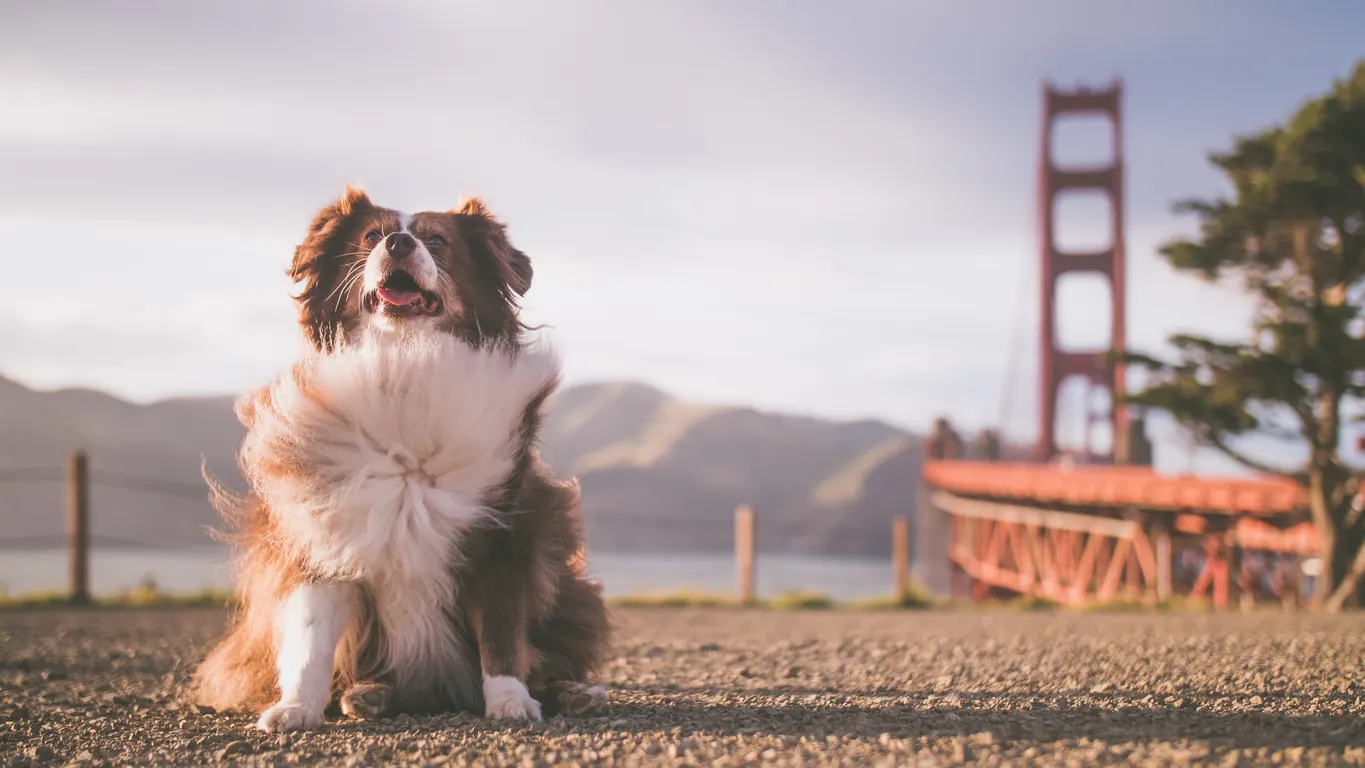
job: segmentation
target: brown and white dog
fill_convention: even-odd
[[[539,719],[544,715],[585,713],[605,706],[606,691],[591,681],[608,639],[608,621],[599,585],[585,576],[578,485],[554,479],[535,447],[543,403],[559,382],[559,363],[552,353],[526,342],[517,304],[532,282],[531,264],[477,199],[451,212],[402,213],[374,205],[363,191],[351,190],[318,214],[292,260],[305,350],[288,374],[236,403],[247,432],[238,458],[251,490],[244,497],[214,494],[237,549],[238,607],[226,635],[198,669],[193,687],[197,702],[220,710],[249,709],[260,713],[258,728],[275,731],[317,728],[334,706],[353,718],[463,710],[506,719]]]

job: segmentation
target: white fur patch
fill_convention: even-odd
[[[538,721],[542,719],[541,706],[530,694],[525,685],[514,677],[506,676],[484,676],[483,687],[485,703],[485,716],[490,719],[513,719]]]
[[[318,572],[339,580],[355,580],[369,585],[383,634],[382,650],[400,690],[407,686],[476,685],[452,617],[455,588],[452,575],[464,536],[476,526],[495,523],[483,502],[513,471],[525,409],[532,399],[558,380],[559,358],[546,348],[527,349],[515,356],[503,349],[475,349],[447,333],[396,335],[370,333],[330,354],[311,353],[271,387],[271,404],[259,408],[242,450],[254,486],[267,498],[281,530],[292,547]],[[270,471],[272,462],[285,462],[285,471]]]
[[[353,617],[353,586],[342,584],[306,584],[298,587],[280,604],[276,618],[277,658],[278,681],[281,693],[280,701],[261,715],[256,727],[266,731],[283,731],[315,728],[322,725],[325,708],[330,699],[332,678],[338,642]]]

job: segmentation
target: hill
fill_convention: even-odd
[[[731,513],[738,503],[752,504],[758,512],[760,550],[884,556],[889,552],[888,529],[893,515],[912,512],[921,440],[877,421],[839,422],[732,407],[688,403],[641,383],[604,383],[566,387],[550,403],[544,433],[545,453],[560,474],[580,477],[591,544],[597,550],[642,552],[726,550],[732,545]],[[92,533],[97,542],[136,542],[169,547],[208,543],[204,530],[216,521],[212,510],[195,496],[201,458],[215,476],[240,488],[233,456],[243,431],[232,413],[231,398],[182,398],[140,406],[94,390],[37,391],[0,377],[0,470],[34,468],[30,481],[0,481],[0,546],[58,541],[62,530],[63,488],[43,468],[61,467],[72,447],[86,448],[98,483],[91,489]],[[147,488],[137,477],[162,481],[162,486]]]

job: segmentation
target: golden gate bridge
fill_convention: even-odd
[[[932,591],[978,600],[1022,595],[1074,606],[1124,600],[1155,605],[1179,597],[1210,600],[1215,608],[1226,608],[1232,600],[1278,599],[1288,602],[1301,600],[1305,560],[1317,552],[1318,536],[1308,517],[1305,495],[1293,481],[1280,478],[1242,479],[1158,475],[1152,468],[1152,450],[1142,418],[1120,402],[1127,378],[1124,366],[1107,353],[1126,348],[1126,321],[1121,80],[1102,88],[1062,90],[1045,83],[1038,178],[1040,334],[1038,439],[1030,462],[1001,461],[1000,437],[988,430],[976,441],[970,456],[949,422],[940,419],[926,447],[916,525],[915,554],[918,569]],[[1059,343],[1056,309],[1059,279],[1072,274],[1098,275],[1110,285],[1112,298],[1111,336],[1105,349],[1065,349]],[[1055,213],[1059,194],[1080,191],[1099,192],[1107,198],[1111,220],[1109,248],[1078,252],[1059,249]],[[1102,116],[1110,122],[1113,151],[1109,163],[1066,167],[1055,162],[1055,126],[1061,118],[1085,114]],[[1057,427],[1063,384],[1083,382],[1084,428],[1080,450],[1065,453],[1058,446]],[[1108,447],[1096,446],[1094,427],[1100,425],[1112,436]],[[1094,394],[1107,404],[1096,412]]]

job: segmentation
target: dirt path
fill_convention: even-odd
[[[468,715],[395,720],[369,725],[335,723],[311,735],[277,736],[255,732],[249,715],[199,714],[174,704],[179,689],[222,625],[221,613],[204,610],[0,613],[0,765],[81,762],[85,764],[490,764],[747,764],[1065,764],[1365,765],[1365,617],[1230,617],[939,613],[870,614],[704,610],[618,610],[618,649],[605,674],[613,689],[614,705],[608,717],[525,726],[497,726]]]

